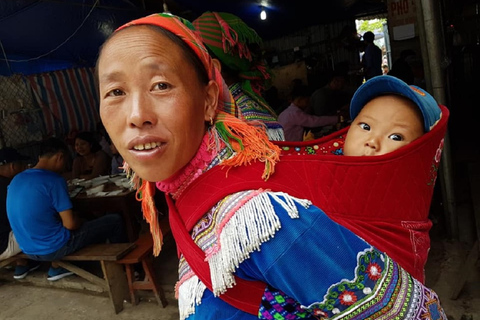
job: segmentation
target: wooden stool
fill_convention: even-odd
[[[151,290],[153,291],[158,304],[164,307],[168,304],[162,288],[157,281],[153,266],[153,241],[150,234],[145,234],[140,236],[138,240],[135,242],[136,247],[124,257],[116,262],[120,264],[124,264],[126,272],[132,305],[136,305],[138,302],[138,298],[135,293],[136,290]],[[133,263],[141,263],[145,274],[145,279],[142,281],[135,281]]]

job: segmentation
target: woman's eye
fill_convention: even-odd
[[[403,141],[404,139],[402,135],[398,134],[392,134],[388,137],[391,139],[395,141]]]
[[[154,89],[161,90],[166,90],[169,86],[168,84],[161,82],[162,83],[158,83],[154,85]]]
[[[122,90],[118,89],[116,89],[109,91],[107,94],[107,96],[119,96],[124,95],[124,92]]]
[[[370,130],[370,126],[368,124],[364,123],[359,123],[360,128],[362,128],[364,130],[368,131]]]

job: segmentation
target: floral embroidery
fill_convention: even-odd
[[[378,280],[381,276],[382,270],[381,266],[376,263],[370,263],[367,268],[367,273],[368,277],[372,280]]]
[[[357,297],[354,292],[348,291],[344,291],[339,297],[340,303],[343,305],[351,305],[355,303],[357,301]]]
[[[440,142],[439,147],[438,147],[433,160],[434,160],[432,164],[431,163],[430,174],[430,180],[427,184],[427,185],[432,186],[434,186],[436,181],[437,175],[438,170],[444,145],[444,140],[443,138]]]

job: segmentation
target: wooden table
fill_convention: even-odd
[[[88,196],[83,192],[80,193],[75,197],[71,199],[73,204],[73,210],[82,213],[87,216],[91,216],[94,213],[99,213],[116,212],[121,213],[124,219],[128,240],[133,243],[138,237],[140,229],[140,222],[142,218],[141,203],[135,199],[136,190],[125,190],[118,195],[94,196],[92,195]],[[107,184],[105,191],[112,191],[115,185]]]

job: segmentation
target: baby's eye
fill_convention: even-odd
[[[153,89],[156,90],[165,90],[169,88],[169,85],[167,83],[162,82],[154,84]]]
[[[391,134],[389,137],[389,139],[391,139],[395,141],[403,141],[404,139],[404,137],[400,134]]]
[[[105,95],[108,96],[119,96],[124,95],[124,92],[122,90],[118,89],[115,89],[110,91]]]
[[[360,128],[364,129],[362,130],[370,131],[370,126],[368,124],[364,123],[359,123]]]

